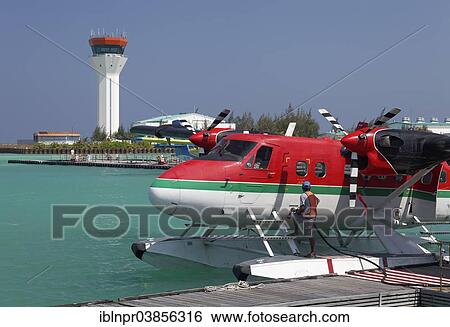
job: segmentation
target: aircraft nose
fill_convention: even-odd
[[[163,178],[157,178],[150,186],[148,191],[150,203],[154,205],[165,206],[172,206],[180,204],[180,193],[179,180],[174,172],[166,171]]]
[[[344,137],[341,139],[341,143],[349,150],[363,156],[366,155],[367,151],[367,143],[365,138],[361,138],[360,136],[362,133],[358,131]]]

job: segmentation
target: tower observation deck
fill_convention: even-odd
[[[97,85],[98,89],[97,104],[97,126],[104,130],[109,138],[118,130],[120,124],[119,117],[119,76],[127,60],[124,51],[128,42],[127,38],[122,35],[118,36],[112,35],[94,35],[88,40],[92,50],[92,55],[90,59],[92,66],[97,70]]]

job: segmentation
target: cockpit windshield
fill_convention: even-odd
[[[205,160],[228,161],[240,161],[255,147],[257,143],[252,141],[232,140],[223,139],[206,155],[202,156],[197,159],[201,160]]]

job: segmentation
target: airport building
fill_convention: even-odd
[[[137,125],[158,126],[167,124],[171,124],[175,120],[184,120],[188,122],[195,130],[202,130],[207,128],[215,119],[215,117],[212,117],[198,113],[182,113],[174,115],[161,116],[144,120],[134,122],[131,126]],[[222,122],[216,127],[221,128],[230,128],[235,129],[235,124],[233,123]]]
[[[397,122],[395,121],[388,125],[392,128],[399,129],[423,129],[434,133],[441,134],[446,134],[450,135],[450,117],[445,118],[444,121],[439,121],[439,118],[433,117],[427,122],[423,116],[420,116],[413,122],[410,117],[403,117],[401,121]]]
[[[54,143],[59,144],[73,144],[80,141],[80,133],[76,132],[56,132],[42,131],[38,131],[33,134],[33,139],[35,143],[52,144]]]

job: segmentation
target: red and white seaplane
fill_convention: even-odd
[[[179,165],[161,174],[149,188],[150,203],[161,207],[163,214],[184,219],[190,223],[180,236],[141,240],[132,245],[133,252],[140,259],[158,267],[197,263],[217,267],[231,267],[238,278],[254,275],[273,278],[289,278],[329,272],[330,262],[326,255],[341,253],[357,255],[358,259],[343,255],[334,265],[333,271],[338,273],[383,265],[391,267],[435,262],[435,256],[423,246],[436,240],[423,223],[433,221],[445,221],[450,219],[450,182],[448,178],[450,171],[450,137],[423,131],[401,130],[385,127],[385,123],[399,113],[400,109],[395,108],[376,119],[372,125],[360,123],[356,131],[348,134],[325,108],[318,111],[339,131],[347,135],[340,139],[292,137],[293,125],[284,136],[215,129],[218,123],[225,118],[229,111],[222,112],[212,126],[203,132],[185,128],[184,134],[194,143],[205,148],[207,154]],[[290,208],[298,206],[301,185],[306,179],[312,183],[312,190],[320,199],[316,227],[323,242],[318,251],[323,257],[308,260],[297,255],[303,251],[299,237],[290,234],[292,223]],[[423,228],[423,236],[406,236],[399,230],[411,226]],[[221,226],[235,227],[236,234],[212,235]],[[171,137],[167,134],[160,137]]]

